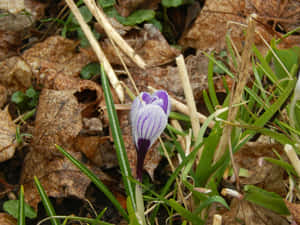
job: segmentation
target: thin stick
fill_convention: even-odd
[[[172,108],[172,110],[174,110],[182,113],[186,115],[190,115],[189,108],[189,107],[177,100],[171,96],[169,96],[171,100]],[[198,112],[196,114],[199,119],[200,123],[204,124],[203,123],[207,120],[207,117],[204,115]],[[208,126],[210,128],[214,128],[212,127],[216,124],[215,123],[214,121],[211,121]],[[158,90],[150,86],[147,87],[152,91],[155,91]]]
[[[251,49],[254,42],[255,26],[255,20],[254,22],[255,15],[250,15],[249,22],[247,30],[247,34],[243,51],[242,56],[242,60],[240,64],[238,77],[237,82],[238,82],[235,89],[232,93],[232,99],[231,103],[229,107],[228,117],[227,121],[233,121],[237,114],[239,107],[233,107],[231,106],[241,102],[244,88],[246,85],[251,74],[248,71],[247,66],[250,59],[251,53]],[[214,156],[214,163],[218,161],[222,157],[226,150],[228,146],[228,140],[231,138],[232,126],[226,124],[223,131],[219,144]]]
[[[189,110],[190,113],[189,113],[191,120],[191,124],[195,139],[196,137],[197,139],[200,129],[200,123],[199,118],[197,115],[197,111],[195,102],[193,94],[191,85],[189,79],[184,60],[182,53],[180,56],[176,57],[176,61],[179,72],[180,73],[178,73],[181,79],[185,95],[185,96]]]
[[[94,16],[99,24],[102,26],[106,33],[108,37],[114,41],[127,56],[131,58],[134,63],[140,67],[140,68],[145,69],[146,65],[146,64],[142,58],[138,55],[136,53],[131,47],[119,34],[112,26],[109,22],[105,15],[97,6],[94,0],[84,0],[84,1],[86,5]]]
[[[79,10],[75,4],[73,0],[66,0],[66,2],[77,20],[80,26],[88,40],[96,55],[99,61],[102,62],[105,71],[113,88],[114,88],[121,102],[125,101],[124,100],[124,92],[122,87],[112,67],[106,57],[99,44],[92,33],[89,27],[85,22]]]
[[[287,144],[284,147],[284,149],[295,170],[297,173],[299,177],[300,175],[300,161],[294,149],[291,145]]]

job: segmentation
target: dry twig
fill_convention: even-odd
[[[92,33],[91,29],[89,27],[84,20],[79,10],[73,0],[66,0],[66,2],[77,20],[80,26],[88,40],[96,55],[99,61],[102,62],[105,71],[113,88],[114,88],[121,102],[125,101],[124,100],[124,92],[122,87],[112,67],[106,57],[99,44]]]
[[[140,68],[145,69],[146,65],[146,64],[142,58],[138,55],[136,53],[131,47],[119,34],[112,26],[109,22],[105,15],[97,6],[94,0],[84,0],[84,1],[86,5],[94,16],[99,24],[102,26],[106,33],[109,38],[114,41],[125,54],[132,59],[133,62],[137,64]]]

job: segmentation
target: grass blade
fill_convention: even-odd
[[[87,168],[76,159],[73,157],[67,152],[62,148],[60,146],[56,145],[56,148],[65,156],[76,166],[86,175],[90,178],[93,183],[99,188],[114,205],[116,208],[124,218],[128,220],[128,215],[114,196],[109,190],[98,178],[95,174],[94,174]]]
[[[116,148],[117,156],[124,184],[127,195],[128,196],[129,196],[133,205],[133,208],[136,209],[135,198],[135,189],[133,184],[128,177],[132,177],[130,168],[126,152],[118,119],[113,101],[108,80],[104,71],[103,65],[101,65],[101,76],[102,86],[105,98],[105,100],[108,112],[110,127],[111,129],[115,147]]]
[[[18,213],[18,225],[25,225],[25,210],[24,193],[24,189],[22,184],[21,186],[19,196]]]
[[[54,209],[44,189],[36,176],[34,176],[34,180],[37,188],[39,192],[42,202],[46,212],[49,217],[56,216],[55,210]],[[52,225],[60,225],[60,223],[57,219],[53,218],[50,219]]]

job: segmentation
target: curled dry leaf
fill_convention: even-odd
[[[0,213],[0,224],[7,225],[17,225],[17,220],[12,216],[6,213]]]
[[[20,31],[31,26],[35,21],[41,18],[44,14],[44,12],[46,5],[40,2],[32,0],[2,0],[0,3],[0,10],[4,10],[5,15],[0,17],[0,30]]]
[[[20,33],[21,32],[15,32],[11,31],[3,30],[0,29],[0,61],[1,61],[14,55],[16,55],[18,46],[20,46],[22,42],[21,40]]]
[[[57,144],[66,149],[72,149],[72,145],[76,136],[78,135],[82,127],[82,120],[81,111],[79,105],[75,96],[74,97],[75,90],[69,90],[59,91],[46,89],[44,88],[40,94],[39,103],[36,116],[36,121],[33,135],[34,137],[33,148],[34,146],[35,151],[39,151],[43,152],[44,156],[49,158],[53,157],[56,152],[60,155],[54,144]]]
[[[300,204],[291,203],[287,201],[285,201],[286,205],[290,212],[297,225],[299,225],[300,223]]]
[[[75,152],[74,145],[75,139],[79,133],[82,127],[82,119],[80,106],[74,94],[77,90],[50,90],[44,88],[41,93],[37,111],[35,127],[33,133],[34,137],[31,151],[26,155],[20,183],[24,183],[25,196],[30,205],[36,208],[40,199],[33,181],[33,176],[36,175],[40,180],[48,195],[54,197],[66,197],[71,195],[80,198],[84,198],[86,189],[91,181],[83,174],[66,158],[61,155],[53,144],[58,144],[80,161],[84,161],[80,152]],[[102,171],[96,170],[96,174],[100,175]]]
[[[24,91],[30,87],[31,86],[32,74],[30,66],[20,57],[12,57],[0,62],[0,84],[4,85],[8,90],[9,95],[10,94],[15,91],[19,90]]]
[[[15,150],[16,146],[14,142],[15,141],[16,133],[16,126],[12,120],[10,115],[9,114],[7,106],[4,110],[0,110],[0,162],[3,162],[13,157]]]
[[[76,51],[77,43],[71,40],[64,38],[60,36],[52,36],[45,40],[44,42],[36,44],[36,45],[24,52],[23,57],[26,62],[30,65],[32,71],[39,84],[46,88],[53,88],[54,81],[58,74],[70,77],[78,77],[82,67],[86,65],[92,61],[92,57],[84,49],[80,49],[80,53]]]
[[[154,25],[150,24],[145,24],[143,29],[139,31],[134,30],[129,32],[124,38],[133,48],[137,54],[141,56],[148,66],[156,66],[165,64],[173,61],[176,56],[181,52],[175,48],[170,46],[158,29]],[[102,47],[111,64],[121,65],[121,62],[113,47],[108,39],[106,39],[100,43]],[[127,65],[131,67],[135,67],[135,65],[124,53],[120,52],[120,54]]]

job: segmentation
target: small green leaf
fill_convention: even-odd
[[[79,10],[86,23],[90,22],[92,20],[93,16],[90,12],[88,8],[85,6],[83,6],[79,8]],[[77,20],[73,14],[71,14],[71,20],[73,24],[79,25],[79,24]]]
[[[90,46],[90,44],[84,33],[80,27],[77,27],[76,30],[78,38],[79,40],[80,38],[80,46],[84,48]],[[94,36],[98,41],[101,36],[97,31],[93,30],[92,31]]]
[[[15,218],[18,218],[18,208],[19,200],[9,200],[5,202],[4,201],[3,208],[4,210]],[[32,219],[36,218],[37,216],[36,212],[26,203],[25,204],[25,217]]]
[[[16,104],[20,104],[24,103],[25,99],[26,99],[26,95],[22,92],[20,91],[18,91],[14,93],[13,94],[11,97],[11,101]]]
[[[137,10],[127,17],[123,23],[124,25],[131,26],[142,23],[146,21],[148,21],[154,19],[155,15],[155,12],[152,10]]]
[[[83,67],[80,73],[81,78],[84,79],[90,79],[94,76],[96,75],[100,75],[100,67],[99,63],[92,62],[87,65]]]
[[[245,185],[244,189],[245,193],[244,199],[251,202],[271,210],[275,212],[283,215],[287,215],[290,214],[289,211],[286,206],[285,203],[281,197],[281,196],[273,192],[269,192],[265,190],[252,185]]]
[[[167,8],[172,7],[176,7],[186,4],[191,4],[195,1],[193,0],[162,0],[162,5]]]
[[[112,6],[116,3],[115,0],[98,0],[98,4],[104,9],[105,8],[111,7]]]
[[[208,207],[209,206],[213,203],[219,203],[226,207],[228,209],[230,209],[226,201],[220,196],[214,195],[216,196],[212,196],[201,202],[198,208],[197,207],[193,213],[196,215],[200,213],[203,209]]]
[[[297,55],[293,50],[289,49],[279,49],[281,50],[274,49],[274,51],[278,57],[289,72],[290,72],[294,64],[298,65],[298,59]],[[274,64],[275,72],[278,78],[280,79],[287,78],[288,76],[288,75],[278,60],[274,57]]]

